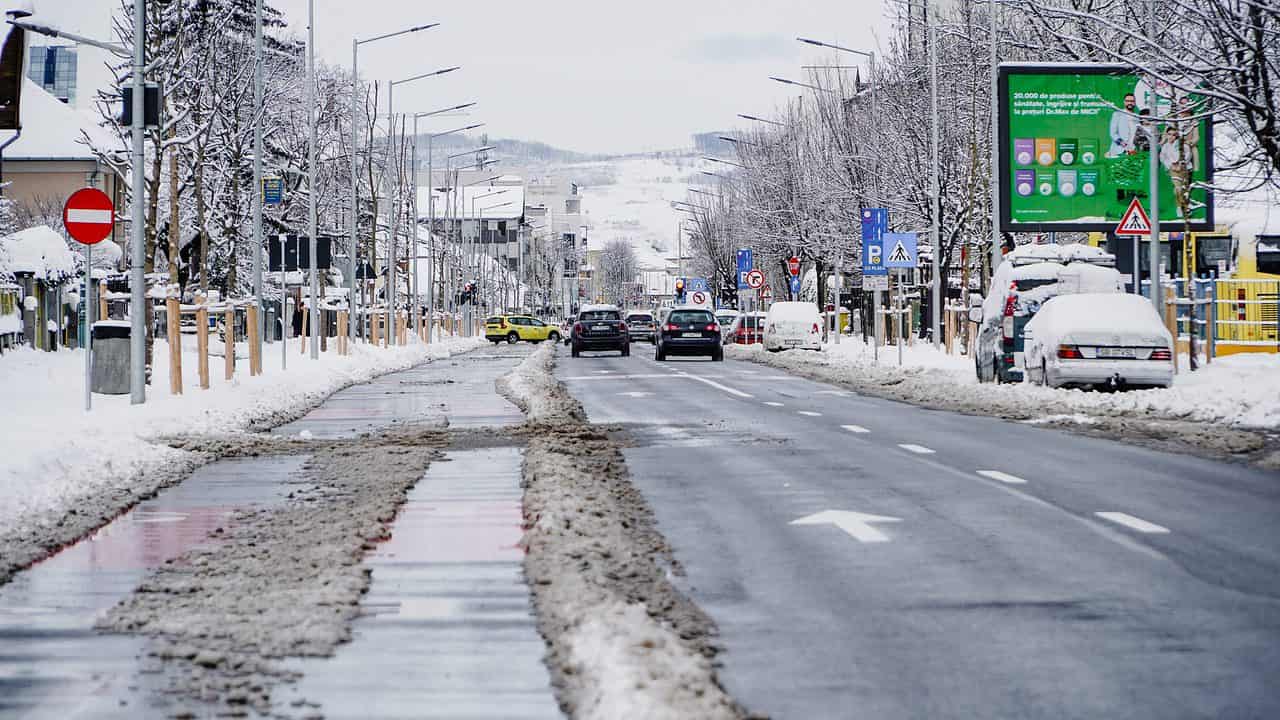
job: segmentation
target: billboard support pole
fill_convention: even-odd
[[[1150,279],[1150,298],[1157,313],[1163,317],[1163,301],[1160,284],[1160,238],[1159,177],[1160,164],[1159,157],[1159,101],[1155,77],[1150,77],[1150,141],[1149,152],[1150,174],[1150,221],[1151,227],[1149,253]],[[1157,42],[1156,0],[1148,0],[1149,18],[1149,40],[1154,48]],[[1176,352],[1177,341],[1175,325],[1174,347]]]

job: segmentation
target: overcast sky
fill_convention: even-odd
[[[802,35],[856,48],[870,48],[888,36],[882,0],[646,0],[642,2],[561,0],[427,3],[420,0],[315,0],[317,54],[323,61],[350,66],[352,36],[368,37],[422,23],[441,22],[441,26],[425,32],[361,46],[361,74],[367,79],[400,79],[451,65],[463,66],[453,74],[396,86],[396,111],[427,111],[476,99],[473,117],[486,122],[490,135],[546,142],[567,149],[591,152],[623,152],[688,146],[691,133],[740,126],[736,113],[766,114],[794,90],[766,78],[771,74],[803,80],[802,65],[836,59],[793,39]],[[297,32],[305,34],[307,0],[267,0],[288,15]],[[457,119],[435,120],[443,131]],[[842,65],[860,60],[844,54]]]

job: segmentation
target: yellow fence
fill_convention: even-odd
[[[1260,279],[1214,280],[1216,290],[1214,319],[1216,352],[1218,356],[1249,352],[1261,352],[1274,353],[1280,351],[1280,327],[1277,309],[1280,304],[1280,280]]]

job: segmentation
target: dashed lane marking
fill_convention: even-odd
[[[914,444],[899,444],[899,447],[910,452],[918,454],[934,454],[935,451],[926,447]]]
[[[698,381],[725,392],[738,397],[749,399],[753,397],[752,395],[711,380],[706,377],[683,372],[676,375],[680,377],[684,377]]]
[[[1026,484],[1026,480],[1010,474],[994,470],[979,470],[975,472],[979,475],[1008,484]]]
[[[841,427],[847,431],[857,434],[862,434],[871,432],[866,428],[859,425],[842,425]]]
[[[771,401],[764,401],[763,404],[767,406],[776,407],[784,407],[784,403]]]
[[[1139,532],[1153,534],[1165,534],[1170,532],[1169,529],[1164,527],[1121,512],[1096,512],[1095,515],[1102,518],[1130,528]]]
[[[811,411],[802,410],[797,412],[798,414],[811,417],[820,417],[822,413]]]

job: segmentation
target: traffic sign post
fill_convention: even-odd
[[[92,272],[92,246],[110,236],[114,227],[115,219],[114,206],[109,196],[95,188],[84,188],[72,194],[65,203],[63,213],[64,227],[70,236],[85,246],[84,271],[86,330],[83,345],[85,352],[85,411],[91,410],[92,362],[92,336],[96,303],[93,295]]]
[[[883,263],[883,235],[888,226],[888,211],[883,208],[867,208],[862,211],[861,219],[863,290],[874,290],[874,308],[871,319],[873,330],[873,363],[878,364],[878,350],[881,340],[879,313],[882,302],[881,293],[888,290],[888,272]]]
[[[916,233],[883,233],[883,246],[888,249],[884,259],[884,268],[903,270],[918,267],[918,239]],[[898,347],[899,365],[902,366],[902,320],[906,312],[902,278],[900,274],[897,281],[898,293],[898,301],[895,308],[895,341]]]
[[[1141,276],[1139,256],[1140,248],[1139,237],[1152,235],[1152,225],[1150,219],[1138,198],[1135,196],[1113,232],[1118,237],[1132,237],[1132,266],[1133,290],[1134,294],[1141,295]],[[1152,242],[1158,242],[1157,238],[1152,238]]]

